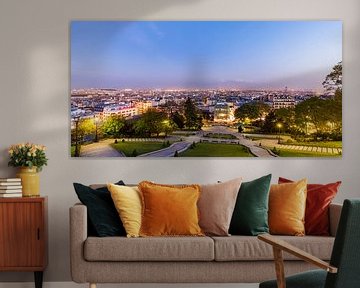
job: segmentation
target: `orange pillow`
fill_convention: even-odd
[[[141,192],[142,202],[142,222],[140,232],[140,236],[190,236],[204,236],[198,223],[199,221],[197,204],[200,194],[200,185],[189,185],[177,186],[157,184],[143,180],[138,187]]]
[[[303,236],[305,233],[305,228],[304,224],[307,190],[307,179],[303,179],[297,182],[281,184],[275,184],[271,185],[269,197],[269,227],[271,235],[272,234]]]

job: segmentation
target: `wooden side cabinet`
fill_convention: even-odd
[[[41,288],[43,280],[43,272],[47,265],[47,197],[35,197],[33,198],[0,198],[0,271],[30,271],[34,272],[36,288]]]

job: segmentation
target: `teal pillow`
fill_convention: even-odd
[[[249,182],[243,182],[240,187],[230,225],[229,233],[233,235],[250,235],[255,236],[262,233],[269,233],[268,220],[268,205],[269,193],[271,178],[271,174],[267,175]]]

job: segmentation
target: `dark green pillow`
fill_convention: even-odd
[[[126,233],[117,211],[115,207],[110,193],[106,187],[95,189],[89,187],[78,183],[73,183],[77,195],[79,199],[87,208],[89,228],[89,235],[94,234],[94,236],[104,237],[109,236],[126,236]],[[114,183],[117,185],[125,185],[123,181],[118,181],[120,182]]]
[[[249,182],[243,182],[240,187],[230,225],[229,233],[233,235],[251,235],[255,236],[262,233],[269,233],[268,220],[268,205],[269,193],[271,178],[271,174],[267,175]]]

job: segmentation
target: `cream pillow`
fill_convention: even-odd
[[[137,187],[121,186],[113,184],[107,184],[107,187],[110,192],[116,208],[127,234],[127,237],[139,237],[139,233],[141,225],[141,220],[142,208],[140,192]]]

